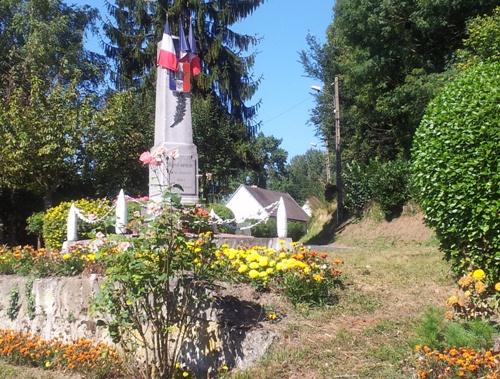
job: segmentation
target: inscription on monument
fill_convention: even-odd
[[[197,160],[192,156],[181,155],[179,158],[174,161],[170,178],[171,185],[179,184],[183,189],[183,194],[188,195],[198,195],[197,186],[197,180],[196,176],[197,170]]]

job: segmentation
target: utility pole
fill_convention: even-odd
[[[341,173],[341,147],[340,124],[340,110],[339,87],[339,81],[338,76],[335,76],[334,86],[335,88],[335,100],[334,108],[335,116],[335,142],[336,164],[336,176],[337,198],[337,226],[341,225],[343,214],[343,191]]]

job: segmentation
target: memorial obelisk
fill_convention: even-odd
[[[161,191],[171,187],[171,191],[180,193],[182,204],[194,204],[198,202],[198,159],[197,148],[193,142],[191,106],[191,96],[189,92],[182,89],[182,82],[180,88],[172,89],[173,71],[158,65],[157,70],[155,120],[154,150],[162,147],[170,151],[177,150],[179,156],[174,160],[169,160],[169,175],[162,174],[158,176],[158,171],[151,167],[149,178],[149,196],[153,199],[158,199],[162,196]],[[172,39],[175,53],[179,59],[179,38],[168,36]],[[159,53],[162,48],[163,39],[158,45]],[[169,29],[166,24],[165,30]],[[189,67],[184,64],[184,68]]]

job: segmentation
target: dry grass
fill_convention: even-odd
[[[412,377],[412,340],[414,327],[424,310],[431,305],[442,305],[454,285],[447,265],[433,243],[429,242],[430,234],[423,233],[419,238],[415,237],[424,227],[419,219],[411,221],[407,229],[400,231],[401,239],[394,229],[385,225],[385,231],[375,234],[371,244],[362,239],[363,243],[351,250],[336,254],[345,260],[346,288],[338,292],[338,303],[327,309],[299,310],[282,322],[282,337],[255,368],[231,374],[232,378],[407,378]],[[354,242],[364,234],[371,233],[368,224],[350,226],[339,239],[341,243]],[[391,225],[401,228],[406,223],[396,223]]]
[[[5,379],[82,379],[79,375],[46,370],[38,368],[19,366],[12,365],[4,362],[0,362],[0,378]]]

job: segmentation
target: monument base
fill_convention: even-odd
[[[163,193],[168,192],[177,193],[181,194],[181,204],[193,205],[199,202],[198,177],[198,157],[196,145],[170,142],[166,142],[154,147],[154,149],[158,148],[162,146],[170,151],[176,149],[179,154],[178,158],[168,160],[168,167],[163,167],[159,170],[154,167],[150,167],[149,178],[149,198],[156,201],[160,200]],[[179,185],[182,189],[178,188]]]

